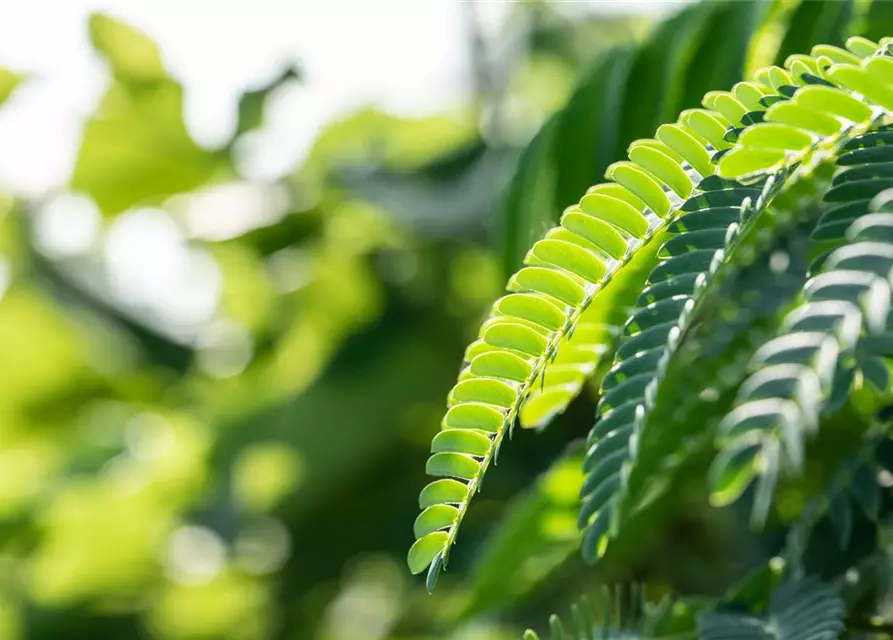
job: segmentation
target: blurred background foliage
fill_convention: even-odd
[[[263,124],[267,99],[288,83],[302,82],[299,64],[241,97],[234,137],[217,148],[204,148],[191,139],[183,120],[183,87],[167,73],[157,46],[136,28],[105,15],[91,16],[88,35],[111,80],[86,127],[68,188],[29,200],[0,195],[0,640],[67,638],[114,639],[479,640],[514,638],[596,582],[577,561],[576,501],[581,481],[579,440],[590,427],[594,399],[584,395],[546,432],[516,434],[467,519],[451,564],[434,597],[403,568],[427,449],[464,350],[486,308],[530,243],[636,139],[698,102],[707,89],[727,89],[745,72],[820,42],[838,45],[850,33],[876,38],[893,30],[889,3],[804,1],[684,3],[664,22],[644,12],[605,14],[572,4],[534,2],[512,5],[498,33],[484,35],[469,4],[469,35],[475,68],[473,99],[456,111],[421,119],[400,119],[370,106],[321,130],[307,159],[275,183],[249,180],[239,170],[238,149]],[[695,586],[711,582],[710,551],[702,547],[698,560],[679,554]],[[29,77],[0,69],[0,103]]]

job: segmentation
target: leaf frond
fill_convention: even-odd
[[[842,601],[832,588],[813,578],[790,580],[783,584],[773,593],[767,614],[763,616],[729,611],[716,611],[703,613],[698,616],[698,632],[701,640],[726,640],[733,638],[744,640],[835,640],[843,630],[844,606]]]
[[[594,603],[585,596],[571,606],[570,624],[566,624],[559,616],[553,614],[549,620],[550,634],[544,640],[639,640],[660,639],[687,640],[694,637],[694,629],[688,627],[693,621],[684,621],[675,628],[671,626],[673,600],[666,595],[657,603],[648,602],[642,585],[634,584],[627,587],[619,586],[612,588],[603,585]],[[524,640],[541,640],[535,631],[527,630],[524,635]]]
[[[826,256],[820,270],[805,283],[797,306],[784,317],[778,335],[759,348],[748,367],[753,372],[740,388],[733,408],[718,426],[719,454],[711,470],[713,502],[721,505],[735,500],[754,482],[758,483],[752,521],[760,526],[767,517],[780,470],[803,472],[806,438],[817,433],[823,412],[836,410],[846,401],[855,375],[866,375],[883,391],[889,385],[889,374],[882,360],[891,312],[891,270],[893,266],[893,215],[878,211],[889,202],[884,195],[874,198],[887,182],[883,177],[870,177],[873,163],[866,163],[839,172],[825,198],[828,203],[844,200],[839,189],[856,182],[862,183],[846,203],[859,203],[863,213],[850,222],[841,246]],[[853,180],[847,176],[855,170],[859,177]]]
[[[735,142],[713,155],[721,176],[755,184],[769,176],[776,182],[775,197],[794,201],[790,207],[777,207],[781,221],[793,218],[803,205],[790,195],[804,189],[812,196],[821,189],[830,161],[837,157],[837,150],[880,124],[886,109],[881,91],[857,72],[852,81],[853,69],[873,69],[879,78],[887,61],[875,56],[876,48],[863,62],[844,49],[814,48],[813,55],[788,59],[788,69],[773,67],[756,72],[754,83],[738,85],[732,92],[710,92],[703,104],[733,124],[722,132],[717,127],[712,133],[717,144]],[[707,281],[729,257],[735,237],[749,224],[726,209],[714,218],[705,204],[694,198],[683,207],[693,210],[692,229],[685,228],[685,215],[671,228],[683,233],[667,242],[661,252],[668,256],[678,252],[677,264],[686,267],[676,274],[660,264],[648,279],[652,283],[666,273],[678,279],[678,286],[662,284],[660,293],[669,292],[669,302],[656,297],[667,316],[618,348],[614,369],[608,374],[598,420],[590,437],[591,455],[587,458],[589,475],[584,486],[584,500],[579,523],[587,528],[583,555],[593,562],[604,554],[610,534],[616,535],[619,524],[614,503],[627,489],[643,437],[647,438],[648,418],[671,359]],[[686,440],[679,436],[676,445],[651,454],[671,461],[682,455],[675,448]],[[770,238],[779,222],[768,225],[760,222],[756,240]],[[732,463],[748,455],[752,450],[745,444],[727,454]],[[823,67],[821,56],[829,53],[848,62]],[[737,491],[741,486],[738,475],[722,476]],[[707,122],[711,112],[693,111],[689,116]],[[765,464],[765,477],[773,477],[777,472],[776,465]],[[795,377],[794,371],[776,369],[773,375]],[[865,42],[854,40],[849,45],[865,53]],[[766,192],[758,209],[763,209],[774,197]],[[874,101],[853,86],[853,81],[868,90]],[[620,376],[624,384],[610,388]],[[648,313],[640,307],[636,313]]]
[[[731,124],[721,110],[684,112],[677,123],[660,126],[653,139],[635,141],[629,148],[630,160],[612,164],[605,175],[612,181],[591,188],[578,204],[566,209],[559,224],[532,246],[525,259],[525,267],[512,276],[507,287],[510,293],[496,302],[476,341],[466,350],[466,365],[450,397],[449,408],[443,421],[443,430],[465,430],[474,436],[436,436],[427,468],[430,475],[441,477],[422,491],[417,539],[409,553],[408,563],[413,574],[428,570],[428,584],[431,589],[444,566],[471,498],[478,490],[483,476],[513,424],[522,416],[522,425],[539,426],[564,409],[594,369],[611,338],[610,329],[587,316],[611,308],[611,296],[636,282],[630,275],[638,269],[647,274],[668,225],[684,212],[683,204],[705,192],[700,187],[713,171],[712,154],[731,145],[722,138]],[[577,330],[593,327],[578,344],[573,341]],[[759,95],[771,95],[771,89],[753,87]],[[727,106],[731,96],[719,101]]]

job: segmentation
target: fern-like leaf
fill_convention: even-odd
[[[879,46],[861,39],[850,39],[849,48],[869,57],[863,62],[853,53],[832,47],[815,47],[812,56],[791,56],[784,69],[773,67],[757,72],[754,82],[737,86],[732,92],[715,92],[704,98],[708,111],[692,111],[689,117],[707,118],[717,111],[734,125],[722,132],[722,140],[736,142],[735,148],[714,154],[721,175],[751,182],[773,174],[777,193],[783,193],[823,168],[839,146],[875,127],[889,105],[881,79],[891,61],[877,57]],[[664,305],[679,310],[679,317],[642,333],[639,343],[618,350],[618,356],[626,356],[615,364],[616,373],[636,372],[623,386],[636,392],[628,395],[624,408],[611,402],[611,394],[620,395],[615,389],[601,401],[613,409],[596,422],[591,438],[592,453],[584,493],[589,492],[581,510],[581,525],[588,526],[583,554],[592,561],[604,553],[609,532],[618,530],[616,509],[602,509],[626,490],[652,407],[658,395],[659,386],[694,307],[695,281],[711,273],[709,260],[723,261],[729,248],[721,240],[723,231],[737,235],[737,223],[731,215],[712,228],[708,213],[700,213],[692,221],[706,228],[697,237],[698,242],[714,242],[714,249],[722,247],[722,255],[707,250],[699,255],[698,245],[680,237],[675,246],[691,250],[679,261],[689,268],[680,281],[680,299]],[[761,224],[758,235],[771,236],[772,228]],[[615,456],[606,469],[606,458],[598,450]],[[662,450],[664,459],[676,451]],[[605,380],[610,384],[614,379],[610,374]],[[627,455],[617,452],[625,446]]]
[[[712,467],[713,502],[724,505],[737,499],[752,482],[757,482],[752,521],[761,525],[768,513],[780,469],[803,470],[805,438],[817,431],[822,411],[838,407],[847,397],[854,375],[866,368],[886,372],[886,365],[876,362],[887,340],[887,321],[891,311],[891,270],[893,266],[893,214],[873,212],[880,206],[869,199],[886,186],[887,178],[878,177],[870,162],[846,169],[837,175],[824,200],[834,203],[859,204],[865,213],[850,223],[845,245],[829,253],[821,269],[804,286],[800,304],[785,317],[778,336],[763,345],[754,356],[751,367],[754,372],[740,388],[735,407],[719,425],[720,453]],[[850,167],[846,154],[837,163]],[[886,148],[880,158],[893,156]],[[876,383],[886,388],[887,379]]]
[[[538,424],[554,413],[547,398],[554,398],[554,406],[564,407],[579,387],[601,351],[591,342],[590,361],[575,369],[569,383],[559,376],[558,393],[545,396],[547,368],[569,341],[584,314],[644,247],[654,247],[654,240],[700,193],[698,186],[718,162],[721,175],[750,180],[793,168],[794,181],[814,171],[843,143],[876,126],[877,120],[893,106],[893,90],[887,86],[893,61],[882,56],[886,49],[862,40],[850,40],[850,52],[832,47],[816,47],[810,56],[790,57],[785,69],[776,66],[758,72],[753,82],[736,85],[731,92],[712,92],[703,99],[706,109],[683,112],[678,124],[660,127],[654,140],[639,141],[630,147],[630,161],[612,164],[605,175],[614,182],[592,188],[579,204],[566,210],[559,225],[531,247],[522,269],[509,280],[509,295],[501,299],[466,354],[468,363],[451,395],[442,430],[434,439],[427,472],[440,478],[422,492],[415,530],[417,539],[407,559],[414,574],[428,569],[429,590],[445,565],[471,496],[479,490],[481,479],[538,383],[542,391],[531,423]],[[580,521],[607,530],[607,517],[599,518],[600,507],[621,487],[622,478],[613,478],[588,496]],[[671,277],[676,269],[684,275],[708,268],[716,253],[693,250],[657,267]],[[628,351],[678,340],[680,331],[662,325],[632,338]],[[642,392],[655,396],[655,387],[646,377],[628,380],[613,391],[613,399]],[[719,234],[703,233],[697,240],[716,243]],[[641,405],[634,405],[635,416],[641,416]]]
[[[597,410],[597,421],[587,440],[588,448],[583,470],[589,474],[582,488],[583,503],[580,512],[580,527],[588,527],[583,552],[586,560],[593,561],[605,553],[608,534],[613,521],[615,504],[623,482],[621,473],[628,460],[635,455],[637,422],[643,421],[653,399],[652,395],[664,372],[667,363],[690,316],[696,300],[704,290],[709,275],[721,263],[727,247],[736,240],[738,224],[753,213],[752,199],[762,201],[760,190],[709,178],[702,185],[703,193],[683,204],[683,215],[670,226],[670,231],[680,233],[665,242],[658,254],[662,261],[649,277],[647,286],[624,328],[624,336],[615,355],[615,363],[602,382],[602,397]]]
[[[496,302],[477,339],[466,351],[466,365],[450,395],[442,430],[434,439],[426,471],[439,478],[424,489],[419,500],[422,511],[415,524],[416,541],[409,552],[408,563],[413,574],[428,570],[428,588],[432,589],[442,568],[446,565],[461,522],[487,468],[495,460],[502,441],[521,414],[528,425],[539,425],[565,407],[594,369],[611,335],[603,323],[588,323],[587,310],[598,318],[598,304],[611,309],[610,301],[633,270],[648,271],[657,246],[655,239],[682,211],[682,203],[699,192],[698,185],[713,169],[710,153],[730,146],[721,135],[730,124],[720,112],[685,115],[678,124],[660,126],[654,139],[635,141],[630,147],[630,161],[612,164],[605,175],[614,182],[593,186],[577,205],[566,210],[557,226],[531,247],[522,269],[509,280],[509,294]],[[573,340],[577,330],[584,336],[581,349]]]
[[[786,582],[773,593],[767,614],[763,616],[733,612],[708,612],[698,616],[699,637],[703,640],[728,640],[732,638],[739,640],[835,640],[843,630],[844,605],[833,589],[811,578]]]
[[[680,621],[672,619],[672,600],[667,595],[657,603],[648,603],[643,587],[634,584],[628,588],[618,587],[611,589],[603,585],[595,607],[586,596],[571,606],[570,624],[566,625],[559,616],[553,614],[549,620],[550,640],[646,640],[664,637],[682,640],[691,637],[694,624],[690,617]],[[541,640],[535,631],[527,630],[523,635],[524,640]]]

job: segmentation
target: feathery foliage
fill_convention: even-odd
[[[413,529],[417,539],[409,554],[409,565],[414,574],[428,569],[428,584],[432,588],[442,567],[446,564],[463,516],[486,471],[536,385],[543,390],[528,410],[539,417],[530,421],[538,425],[549,413],[536,405],[550,402],[556,394],[561,405],[578,392],[586,376],[592,373],[611,333],[607,326],[586,322],[585,315],[594,302],[601,303],[629,282],[620,277],[636,256],[644,251],[681,211],[683,203],[703,177],[713,172],[708,151],[696,136],[721,132],[725,122],[721,115],[704,115],[705,120],[688,118],[685,125],[664,125],[654,139],[637,141],[630,146],[629,161],[613,163],[606,174],[614,181],[592,187],[576,206],[566,209],[559,224],[532,246],[525,259],[525,267],[512,276],[506,288],[512,292],[497,301],[480,331],[479,339],[468,347],[460,380],[449,395],[443,430],[435,437],[426,471],[440,479],[426,486],[419,498],[421,513]]]
[[[831,588],[811,579],[785,583],[773,593],[766,615],[760,616],[737,613],[711,612],[700,615],[698,619],[699,637],[705,640],[725,640],[738,637],[743,640],[771,639],[790,640],[834,640],[843,629],[843,603]]]
[[[846,591],[861,575],[817,555],[827,521],[850,565],[885,561],[885,552],[864,540],[885,530],[887,468],[877,453],[887,445],[882,409],[890,403],[893,328],[893,38],[850,37],[843,46],[816,45],[808,52],[782,56],[783,65],[762,67],[727,91],[708,91],[700,108],[684,109],[675,122],[658,126],[653,138],[631,141],[626,159],[607,166],[606,182],[590,188],[528,252],[469,349],[426,469],[437,479],[422,490],[409,564],[413,573],[427,572],[430,591],[447,562],[469,504],[514,426],[543,427],[566,409],[597,371],[598,402],[582,460],[579,519],[582,558],[589,564],[608,562],[607,575],[618,575],[617,565],[647,563],[650,556],[632,559],[645,528],[674,526],[702,505],[744,530],[766,581],[697,602],[699,613],[677,637],[835,639],[846,629],[864,629],[865,592],[856,607]],[[603,616],[597,625],[585,606],[576,609],[570,634],[555,616],[550,623],[552,639],[657,637],[652,630]],[[791,15],[820,22],[854,8],[804,3]],[[797,40],[785,38],[781,51]]]
[[[571,606],[571,621],[569,627],[556,615],[551,616],[549,622],[550,634],[547,640],[640,640],[677,637],[672,628],[672,602],[668,596],[655,604],[648,602],[641,586],[634,584],[627,590],[602,588],[595,605],[585,596]],[[535,632],[528,630],[524,635],[524,640],[541,640]]]

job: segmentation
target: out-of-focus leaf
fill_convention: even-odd
[[[480,230],[503,181],[506,167],[514,156],[514,151],[507,150],[486,150],[480,154],[470,155],[461,150],[411,173],[394,172],[380,167],[371,169],[361,165],[342,169],[336,173],[338,181],[350,191],[376,205],[397,221],[418,231],[433,236],[466,235]],[[457,166],[449,160],[458,155],[463,166]]]
[[[72,189],[89,194],[105,215],[114,215],[136,205],[156,203],[173,194],[191,191],[211,179],[216,172],[227,167],[226,155],[202,150],[190,137],[183,121],[182,87],[167,76],[161,64],[158,51],[154,44],[140,33],[108,17],[99,14],[91,16],[90,29],[93,46],[109,63],[114,79],[97,112],[87,123],[71,183]]]
[[[789,55],[808,53],[815,44],[823,44],[842,46],[849,34],[849,28],[853,15],[854,2],[850,0],[810,0],[801,2],[790,18],[789,26],[779,47],[776,59],[776,65],[782,65]],[[883,5],[887,2],[872,2],[872,5]]]
[[[222,637],[259,638],[270,637],[273,617],[270,610],[271,596],[269,584],[251,575],[230,571],[217,574],[210,580],[191,583],[172,582],[161,589],[153,600],[147,616],[150,624],[159,636],[173,640],[191,640],[197,638]],[[235,635],[234,629],[246,629],[251,630]]]
[[[616,50],[603,57],[591,71],[585,75],[559,116],[552,150],[557,168],[553,209],[543,214],[551,214],[548,220],[551,225],[557,221],[558,215],[565,207],[576,203],[587,188],[599,182],[606,167],[618,157],[611,152],[618,142],[617,123],[628,106],[623,99],[623,88],[628,79],[633,56],[633,49],[624,47]]]
[[[497,228],[504,261],[504,268],[507,275],[515,271],[520,264],[527,250],[551,225],[558,212],[553,210],[553,201],[556,179],[555,161],[551,149],[561,113],[554,115],[541,129],[523,153],[503,199]]]
[[[390,170],[411,172],[429,163],[437,164],[439,158],[447,157],[451,152],[459,152],[477,137],[477,130],[473,122],[456,115],[445,116],[441,115],[410,119],[400,118],[372,108],[365,108],[342,120],[327,125],[317,138],[307,160],[306,166],[323,171],[328,170],[332,165],[341,166],[363,163],[380,163]]]
[[[547,3],[526,3],[521,5],[527,12],[533,26],[530,35],[530,47],[533,54],[544,54],[558,57],[571,65],[577,65],[590,60],[604,51],[619,44],[626,44],[646,33],[650,26],[651,20],[647,15],[635,14],[619,14],[615,16],[601,13],[594,14],[589,20],[576,15],[570,20]]]
[[[263,123],[265,104],[270,94],[289,82],[300,79],[300,73],[295,66],[289,65],[270,82],[256,89],[243,93],[239,100],[238,107],[238,116],[237,127],[233,139],[247,132],[261,127]]]
[[[613,149],[617,139],[618,124],[623,108],[622,98],[633,51],[624,47],[608,53],[588,72],[575,90],[566,107],[555,114],[542,128],[523,153],[504,197],[497,224],[500,235],[506,274],[518,269],[527,249],[546,229],[555,224],[562,210],[576,201],[589,186],[598,182],[607,166],[616,159]]]
[[[131,82],[140,81],[152,81],[167,78],[157,45],[139,31],[108,16],[96,13],[91,16],[89,22],[89,33],[94,49],[106,59],[115,77]]]
[[[713,12],[700,45],[686,62],[687,68],[684,74],[685,89],[669,117],[674,117],[677,109],[697,107],[707,91],[722,89],[729,89],[741,79],[747,59],[749,39],[758,27],[770,4],[766,2],[742,2],[732,1],[720,3],[702,3],[713,6]]]
[[[64,263],[54,263],[35,251],[27,243],[23,243],[29,250],[28,256],[33,269],[56,298],[59,304],[70,311],[86,312],[92,314],[108,323],[108,328],[119,329],[131,337],[134,344],[139,346],[141,354],[153,363],[178,371],[184,371],[192,360],[194,350],[189,345],[179,342],[138,320],[114,304],[97,290],[90,288],[76,278],[72,278]]]
[[[394,417],[406,411],[406,397],[432,398],[453,372],[444,355],[447,350],[443,345],[425,344],[417,333],[383,337],[381,349],[391,349],[387,358],[370,355],[362,366],[352,367],[347,374],[331,370],[293,400],[265,406],[255,415],[248,415],[226,426],[217,444],[218,462],[223,465],[237,451],[254,442],[265,440],[278,440],[293,446],[306,462],[305,476],[317,479],[312,486],[306,484],[288,503],[287,508],[303,515],[318,501],[341,488],[355,470],[393,446],[400,434],[394,430]],[[324,407],[331,409],[330,424],[335,425],[348,440],[333,440],[317,429],[294,429],[294,424],[310,424]],[[416,373],[423,365],[429,373],[420,378]],[[370,388],[369,379],[383,382]]]
[[[56,294],[65,302],[76,308],[86,309],[99,315],[103,320],[112,322],[110,327],[125,330],[140,348],[142,354],[151,362],[176,371],[185,371],[192,361],[194,353],[191,346],[177,342],[156,330],[132,318],[106,301],[94,296],[74,283],[66,279],[57,270],[50,274]]]
[[[693,638],[696,611],[703,607],[696,599],[676,602],[666,593],[657,603],[648,600],[647,585],[637,583],[622,586],[616,585],[612,588],[603,584],[595,598],[584,596],[570,606],[570,634],[559,616],[554,613],[549,619],[550,636],[545,640],[650,640],[658,638]],[[523,640],[539,640],[539,636],[531,630],[527,630]]]
[[[545,579],[577,549],[581,537],[576,526],[576,509],[583,478],[582,467],[583,452],[577,448],[561,458],[541,476],[534,487],[516,501],[487,544],[474,566],[471,577],[471,592],[463,613],[464,617],[515,600],[528,593]]]
[[[23,77],[5,68],[0,67],[0,105],[2,105],[11,95],[23,80]]]
[[[755,29],[750,39],[747,58],[742,78],[751,78],[761,68],[772,65],[778,52],[779,45],[785,34],[790,17],[799,5],[795,2],[788,2],[781,0],[766,1],[767,6],[760,19],[759,24]]]
[[[629,81],[619,87],[624,92],[622,121],[620,125],[614,158],[623,156],[627,146],[635,139],[652,136],[656,127],[665,122],[674,119],[679,109],[678,101],[686,75],[693,72],[688,65],[696,47],[704,36],[718,8],[712,3],[698,3],[681,11],[661,24],[635,54],[635,59],[629,72]]]
[[[71,388],[75,378],[82,385],[93,382],[87,377],[88,350],[78,340],[78,335],[54,311],[47,301],[28,289],[13,288],[7,292],[0,308],[0,343],[4,356],[4,366],[0,372],[0,382],[5,390],[0,403],[0,415],[4,415],[4,428],[9,428],[9,417],[29,405],[33,405],[44,399],[61,395]],[[27,328],[27,340],[21,338],[24,328]]]
[[[873,0],[870,5],[867,12],[866,29],[861,35],[869,39],[877,41],[881,38],[889,36],[893,22],[893,3],[883,0]]]
[[[735,638],[743,640],[761,640],[765,638],[777,638],[787,640],[828,640],[838,637],[843,629],[844,605],[834,589],[810,577],[798,581],[790,580],[778,588],[773,594],[765,617],[733,611],[705,612],[698,616],[698,636],[707,640]]]

